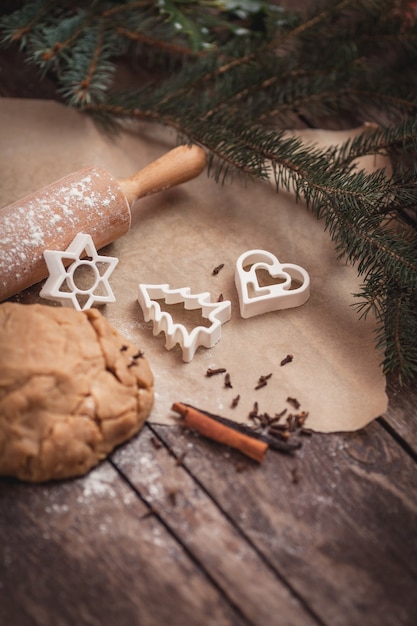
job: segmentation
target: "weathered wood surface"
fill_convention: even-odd
[[[305,440],[302,450],[291,456],[270,452],[261,467],[230,450],[176,427],[146,426],[140,435],[114,453],[112,458],[81,479],[37,486],[21,484],[12,480],[0,479],[0,624],[39,625],[95,624],[163,625],[223,624],[352,626],[356,624],[414,626],[417,612],[417,540],[415,532],[417,517],[417,466],[414,458],[377,420],[360,433],[312,436]]]
[[[116,465],[178,539],[194,556],[214,582],[222,588],[232,603],[237,606],[252,624],[275,625],[277,613],[281,611],[287,624],[315,624],[298,603],[285,582],[281,582],[275,571],[242,535],[233,518],[229,520],[210,493],[206,493],[204,482],[201,487],[188,472],[185,465],[179,464],[166,448],[162,447],[156,451],[149,451],[149,432],[145,433],[130,446],[122,448],[115,456]],[[184,439],[182,453],[193,450],[193,443]],[[228,471],[228,462],[223,465],[223,470]],[[222,472],[221,480],[227,483]],[[165,428],[157,428],[164,434]]]
[[[122,479],[108,461],[82,479],[36,487],[8,481],[0,482],[0,624],[22,626],[43,625],[117,625],[123,626],[173,624],[178,626],[200,624],[202,616],[208,616],[212,623],[228,625],[247,623],[233,608],[222,590],[213,585],[203,570],[156,517],[147,515],[148,509],[136,494]]]
[[[417,385],[415,381],[406,387],[400,387],[391,381],[388,380],[387,389],[389,400],[389,407],[387,412],[381,417],[380,421],[394,437],[397,437],[400,442],[417,461],[417,421],[416,417],[417,411]]]
[[[226,453],[197,438],[159,427],[158,432],[179,456],[187,451],[183,462],[192,474],[209,493],[221,510],[238,525],[240,530],[275,572],[309,607],[322,623],[336,625],[365,624],[372,625],[413,624],[417,613],[417,597],[415,593],[417,573],[417,540],[415,534],[417,507],[417,468],[415,463],[377,422],[363,431],[351,434],[315,435],[304,444],[303,449],[292,458],[270,452],[262,468],[245,461],[245,471],[236,473],[237,454]]]

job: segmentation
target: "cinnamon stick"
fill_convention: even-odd
[[[265,455],[268,449],[268,443],[241,433],[213,419],[193,407],[177,402],[172,405],[172,410],[181,415],[183,419],[183,425],[188,428],[196,431],[210,439],[229,446],[238,450],[247,456],[260,463],[264,460]]]

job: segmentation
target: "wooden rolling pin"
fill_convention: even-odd
[[[64,251],[79,231],[91,235],[97,250],[127,233],[132,218],[130,208],[136,200],[187,181],[199,175],[206,165],[206,155],[201,147],[184,145],[173,149],[130,178],[118,180],[102,169],[94,166],[81,169],[0,210],[0,302],[47,277],[48,271],[43,255],[45,249]]]

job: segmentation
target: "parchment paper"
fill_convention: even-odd
[[[355,300],[352,295],[361,289],[355,269],[337,260],[333,244],[320,223],[288,194],[276,192],[269,184],[257,182],[244,185],[236,181],[220,185],[204,174],[181,186],[138,201],[134,207],[132,225],[128,234],[100,252],[120,259],[110,279],[116,302],[101,309],[112,324],[145,351],[155,375],[156,397],[150,421],[173,424],[172,402],[181,401],[244,422],[256,401],[260,412],[277,413],[289,406],[286,398],[295,397],[309,416],[306,426],[324,432],[359,429],[386,410],[385,378],[379,366],[382,356],[374,348],[374,319],[360,320],[353,306]],[[108,137],[87,117],[54,102],[2,99],[0,103],[1,145],[0,158],[2,182],[0,192],[1,207],[85,165],[99,164],[118,178],[128,177],[173,147],[177,138],[172,131],[144,123],[116,137]],[[222,327],[222,339],[211,349],[199,348],[191,363],[184,363],[179,346],[167,352],[163,333],[154,338],[151,321],[146,323],[137,299],[138,283],[168,283],[171,288],[190,287],[193,293],[210,292],[214,302],[221,295],[232,302],[232,319]],[[280,261],[299,264],[309,272],[311,280],[311,297],[304,306],[245,319],[240,316],[234,279],[235,263],[241,253],[256,248],[273,252]],[[39,298],[40,283],[16,297],[19,302],[49,302]],[[202,324],[198,314],[174,310],[175,320],[181,323]],[[223,375],[206,377],[208,367],[224,367],[229,371],[232,388],[225,387]],[[255,391],[259,376],[273,373],[265,387]],[[279,363],[289,353],[294,361],[283,366]],[[236,408],[231,408],[231,401],[239,394],[241,400]],[[220,263],[225,265],[216,276],[212,272]]]

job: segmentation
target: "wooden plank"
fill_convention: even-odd
[[[201,626],[208,615],[213,623],[228,626],[246,626],[248,622],[236,613],[225,598],[154,516],[146,517],[147,508],[107,461],[84,478],[39,486],[0,480],[0,625],[13,624],[20,626],[136,626],[150,626],[164,624]],[[149,455],[148,473],[155,475]]]
[[[274,571],[230,522],[188,473],[164,447],[156,447],[151,454],[148,441],[152,441],[152,433],[146,430],[135,441],[117,451],[113,458],[117,466],[178,538],[183,543],[209,575],[228,596],[232,604],[239,608],[252,625],[276,626],[279,614],[279,623],[308,626],[318,623],[311,614],[309,608],[302,605],[290,588],[279,579]],[[188,442],[184,440],[185,451],[189,451]],[[225,466],[220,457],[220,464],[224,472]]]
[[[397,385],[389,379],[387,383],[387,388],[389,399],[389,406],[387,412],[382,416],[381,421],[384,426],[398,435],[404,442],[405,446],[414,457],[417,458],[417,388],[415,382],[403,387]]]
[[[415,531],[417,519],[417,466],[413,461],[379,424],[374,422],[363,431],[350,434],[314,435],[306,440],[302,449],[293,458],[270,451],[262,467],[244,459],[239,454],[191,434],[185,434],[178,428],[156,427],[157,432],[178,456],[186,453],[183,463],[217,503],[280,574],[293,587],[324,623],[334,626],[365,624],[369,626],[414,626],[417,613],[416,581],[417,577],[417,539]]]

